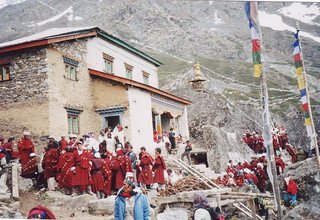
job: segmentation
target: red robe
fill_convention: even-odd
[[[297,186],[297,185],[294,180],[289,180],[288,186],[287,188],[287,192],[294,195],[297,194],[298,187]]]
[[[138,182],[140,182],[147,185],[151,185],[153,183],[153,179],[151,169],[150,167],[153,163],[153,159],[147,152],[143,153],[141,158],[139,166],[140,166],[142,170],[141,171],[138,177]]]
[[[283,174],[285,168],[285,164],[281,157],[276,157],[275,163],[276,161],[276,166],[278,169],[280,166]]]
[[[6,143],[2,146],[10,155],[12,155],[13,151],[13,143],[12,142],[8,142]]]
[[[106,195],[111,195],[112,183],[112,174],[111,161],[110,157],[106,156],[108,157],[104,159],[103,167],[102,168],[104,179],[104,183],[105,187],[104,192]]]
[[[38,163],[36,157],[31,157],[33,158],[29,158],[27,162],[23,164],[22,165],[22,170],[21,177],[28,178],[35,178],[38,174]]]
[[[257,185],[258,189],[262,192],[265,192],[266,186],[267,175],[266,174],[263,168],[258,167],[256,171],[256,175],[258,180]]]
[[[20,156],[20,161],[22,165],[22,166],[29,160],[30,154],[34,152],[34,145],[30,139],[27,139],[23,138],[19,141],[18,146],[18,148]]]
[[[59,151],[62,152],[60,151],[65,150],[68,144],[67,140],[63,139],[62,138],[59,142]]]
[[[133,172],[131,162],[129,157],[125,155],[122,156],[118,156],[116,157],[112,160],[111,167],[113,172],[113,176],[115,179],[114,188],[116,189],[120,189],[123,185],[125,178],[127,172]]]
[[[71,167],[74,167],[75,165],[75,156],[73,152],[65,152],[64,154],[60,155],[58,164],[57,165],[57,172],[58,170],[57,179],[58,184],[59,182],[59,187],[73,188],[71,187],[75,184],[73,184],[74,175],[76,175],[71,171]]]
[[[58,149],[54,148],[51,148],[45,153],[44,158],[42,162],[42,166],[44,170],[44,179],[47,179],[52,177],[56,177],[57,171],[57,166],[59,158],[59,153]]]
[[[287,153],[288,152],[291,157],[292,164],[293,163],[294,163],[298,162],[297,151],[292,145],[288,144],[286,146]]]
[[[165,182],[164,173],[166,169],[166,165],[164,160],[162,156],[158,156],[155,160],[152,171],[153,171],[155,175],[154,177],[154,181],[152,182],[160,184],[165,184]]]
[[[84,150],[83,149],[82,154],[79,154],[78,150],[76,150],[74,151],[75,159],[75,173],[73,181],[73,185],[82,187],[82,190],[85,190],[86,186],[90,185],[91,176],[90,173],[91,166],[89,162],[90,161],[91,161],[92,156],[90,151]]]
[[[96,193],[97,192],[104,192],[104,179],[103,172],[104,160],[100,158],[93,158],[92,161],[92,168],[91,172],[92,178],[92,191]]]

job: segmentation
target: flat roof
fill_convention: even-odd
[[[146,60],[150,62],[156,66],[162,65],[162,63],[154,58],[139,50],[118,38],[108,33],[97,27],[94,26],[90,27],[83,27],[61,28],[54,28],[25,37],[10,41],[6,42],[0,44],[0,54],[25,49],[36,47],[45,46],[54,43],[66,41],[76,39],[90,37],[98,36],[123,48]]]
[[[92,69],[88,69],[91,76],[95,76],[101,78],[113,81],[126,85],[128,85],[148,91],[159,95],[175,101],[185,105],[189,105],[193,103],[190,101],[171,94],[162,90],[133,80],[107,73]]]

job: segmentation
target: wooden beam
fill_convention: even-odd
[[[19,194],[18,177],[18,168],[16,163],[13,163],[12,170],[12,193],[13,199],[18,200],[19,198]]]
[[[249,204],[250,209],[251,207],[252,214],[252,218],[253,220],[257,220],[256,213],[255,205],[254,200],[255,199],[250,199],[248,200]]]
[[[259,197],[274,198],[272,195],[269,195],[265,193],[251,193],[247,192],[249,193],[241,192],[229,192],[228,194],[232,195],[245,196]]]

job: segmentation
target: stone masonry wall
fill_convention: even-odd
[[[1,102],[0,113],[0,133],[6,137],[11,136],[20,136],[24,130],[28,130],[36,137],[42,136],[48,134],[48,100],[47,96],[48,92],[48,86],[47,65],[46,48],[37,48],[5,55],[0,58],[11,58],[10,75],[12,80],[8,81],[0,82],[0,98]]]
[[[87,39],[78,39],[78,40],[63,42],[52,45],[48,48],[48,73],[50,85],[49,94],[50,105],[49,108],[50,115],[49,124],[51,134],[58,138],[62,135],[68,134],[67,114],[66,107],[80,110],[82,111],[79,115],[79,129],[80,127],[79,136],[93,130],[96,134],[101,128],[101,118],[99,114],[94,111],[94,102],[92,92],[92,80],[88,72],[88,69],[86,61],[87,55]],[[65,77],[65,64],[63,60],[63,56],[67,57],[76,61],[79,63],[76,69],[77,75],[77,80],[72,80]]]

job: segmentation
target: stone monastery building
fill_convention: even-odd
[[[92,131],[97,134],[99,130],[108,126],[114,128],[118,123],[122,124],[127,141],[131,142],[136,149],[142,146],[151,147],[153,142],[153,130],[168,131],[171,126],[176,129],[176,134],[182,134],[185,138],[189,138],[187,118],[187,106],[192,102],[158,89],[158,68],[162,63],[128,44],[96,27],[86,28],[55,28],[26,37],[0,44],[0,95],[1,99],[0,118],[0,131],[5,135],[16,135],[27,129],[34,135],[39,137],[53,134],[57,137],[73,133],[80,135]]]

